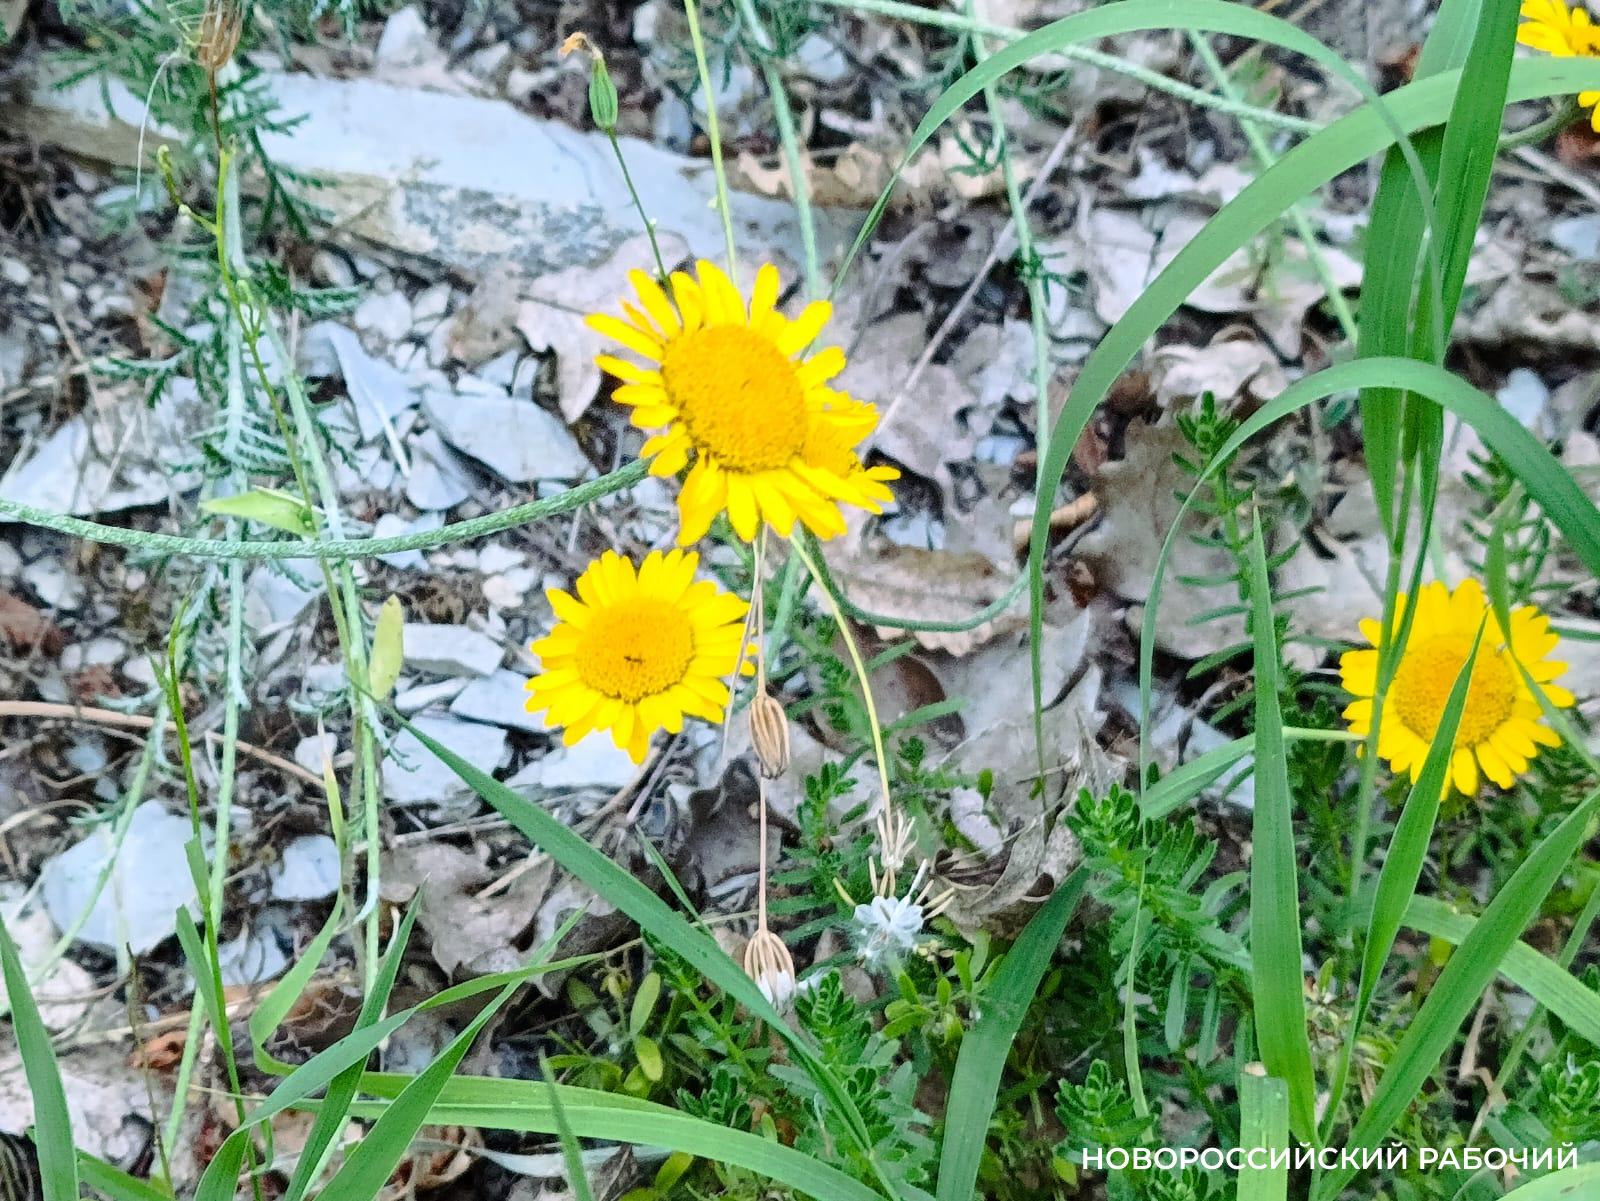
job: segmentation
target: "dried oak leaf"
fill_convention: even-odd
[[[617,352],[614,342],[586,326],[585,318],[592,313],[619,313],[621,301],[634,295],[627,275],[634,268],[655,275],[655,259],[648,238],[641,234],[622,243],[613,254],[599,264],[572,267],[540,278],[529,285],[515,315],[515,324],[532,350],[555,355],[558,399],[562,415],[570,423],[578,420],[598,394],[603,376],[594,361],[597,354]],[[674,234],[659,235],[662,256],[669,269],[688,256],[688,245]]]
[[[832,571],[853,604],[867,611],[911,620],[954,623],[968,620],[1003,595],[1011,583],[987,557],[972,551],[963,553],[891,546],[882,551],[857,550],[832,562]],[[949,632],[913,631],[912,636],[923,647],[963,656],[993,639],[1026,626],[1026,596],[1020,595],[1003,613],[969,630]],[[884,639],[900,637],[905,632],[891,626],[877,626],[874,631]]]
[[[31,652],[36,646],[45,654],[52,657],[60,653],[64,643],[63,633],[45,614],[26,601],[8,592],[0,591],[0,639],[10,644],[17,651]]]
[[[1133,603],[1147,600],[1163,540],[1179,515],[1180,499],[1194,487],[1193,477],[1175,462],[1175,455],[1194,452],[1175,425],[1135,423],[1126,432],[1124,458],[1104,465],[1094,484],[1102,514],[1098,525],[1079,543],[1079,555],[1092,566],[1097,585]],[[1189,658],[1199,658],[1244,640],[1243,617],[1231,616],[1196,623],[1194,619],[1220,607],[1238,604],[1234,586],[1185,583],[1186,578],[1224,578],[1237,569],[1228,552],[1199,546],[1192,537],[1200,528],[1192,510],[1169,556],[1162,587],[1155,639],[1163,650]]]

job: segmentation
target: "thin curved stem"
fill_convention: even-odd
[[[388,538],[334,539],[298,541],[233,541],[179,536],[133,530],[52,512],[0,497],[0,520],[20,522],[102,544],[122,546],[158,554],[187,556],[206,559],[314,559],[334,561],[369,558],[412,550],[424,550],[474,539],[568,512],[641,481],[648,472],[649,462],[640,460],[555,496],[428,531]]]
[[[1053,52],[1062,57],[1075,59],[1091,66],[1125,75],[1153,90],[1170,95],[1189,103],[1299,135],[1309,135],[1323,128],[1318,123],[1260,108],[1181,83],[1150,69],[1141,67],[1110,54],[1080,46],[1068,46]],[[898,0],[817,0],[819,4],[859,12],[876,14],[958,33],[984,35],[1013,42],[1029,32],[1020,28],[971,19],[958,14],[921,8]]]
[[[709,141],[715,183],[717,204],[725,235],[728,273],[737,286],[735,237],[732,222],[730,202],[722,151],[718,115],[696,0],[683,0],[684,7],[706,111],[706,130]]]

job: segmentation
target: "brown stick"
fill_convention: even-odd
[[[154,719],[144,715],[122,713],[108,709],[44,702],[0,701],[0,718],[13,717],[82,721],[92,724],[147,730],[154,728]],[[236,744],[240,751],[307,783],[323,789],[324,783],[320,777],[261,747],[239,740]],[[205,737],[214,741],[221,741],[222,735],[208,730]],[[175,731],[175,723],[167,722],[166,730]]]

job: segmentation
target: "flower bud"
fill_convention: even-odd
[[[788,770],[791,757],[789,730],[785,711],[780,702],[764,690],[752,700],[748,715],[751,743],[755,751],[762,776],[768,779],[778,779]]]
[[[597,127],[608,134],[615,130],[619,114],[619,96],[602,54],[582,31],[567,37],[560,51],[562,57],[580,51],[589,54],[591,61],[591,74],[589,86],[589,99],[591,116]]]
[[[745,948],[743,959],[744,970],[757,985],[765,998],[777,1009],[785,1009],[793,999],[796,989],[796,973],[792,955],[783,940],[769,929],[764,927],[757,931]]]

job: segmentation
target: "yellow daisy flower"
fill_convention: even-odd
[[[640,764],[645,758],[650,738],[657,730],[680,731],[686,714],[720,724],[730,695],[724,681],[740,664],[746,602],[708,581],[696,581],[697,554],[678,550],[650,553],[636,570],[633,561],[609,550],[593,563],[576,580],[577,597],[556,588],[546,593],[559,620],[548,636],[530,646],[541,661],[542,673],[527,682],[529,712],[546,711],[549,724],[564,727],[563,741],[569,746],[595,730],[609,730],[616,745]]]
[[[1573,693],[1552,683],[1567,670],[1567,664],[1546,658],[1560,643],[1547,618],[1531,605],[1512,611],[1510,641],[1502,632],[1479,583],[1467,579],[1452,591],[1436,580],[1423,586],[1409,639],[1386,697],[1377,750],[1395,772],[1408,772],[1414,783],[1419,777],[1457,676],[1469,657],[1481,621],[1488,619],[1457,733],[1447,785],[1468,796],[1478,791],[1480,771],[1500,788],[1510,788],[1543,746],[1559,746],[1559,736],[1541,721],[1541,709],[1513,659],[1512,652],[1555,705],[1566,708],[1574,703]],[[1375,648],[1347,651],[1339,661],[1343,685],[1358,698],[1343,711],[1353,733],[1363,736],[1370,732],[1379,653]],[[1382,632],[1380,620],[1366,619],[1359,624],[1364,637],[1376,648]],[[1394,630],[1398,630],[1409,601],[1402,593],[1396,607]]]
[[[1565,0],[1524,0],[1520,12],[1524,22],[1518,28],[1517,41],[1528,47],[1560,57],[1600,57],[1600,28],[1596,27],[1588,11],[1582,6],[1569,7]],[[1591,126],[1600,133],[1600,90],[1579,93],[1578,100],[1580,106],[1591,110]]]
[[[623,301],[625,319],[603,314],[590,316],[589,326],[651,362],[647,368],[611,355],[598,356],[597,365],[623,382],[614,399],[631,407],[635,426],[658,433],[643,446],[654,476],[674,475],[694,460],[679,496],[681,546],[703,538],[716,514],[725,510],[738,536],[752,541],[763,521],[787,537],[797,520],[823,539],[845,531],[841,502],[878,512],[891,495],[883,483],[899,476],[891,467],[864,468],[856,450],[876,425],[876,410],[827,386],[847,362],[837,346],[806,353],[831,316],[831,305],[815,301],[792,321],[776,308],[780,278],[771,263],[760,268],[748,304],[727,276],[713,264],[701,261],[695,279],[680,271],[671,275],[671,297],[643,271],[629,274],[641,306]]]

